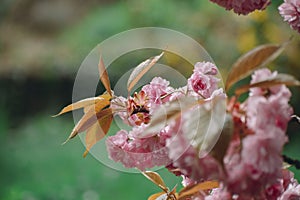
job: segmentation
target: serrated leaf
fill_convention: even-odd
[[[85,139],[86,143],[86,150],[83,155],[83,157],[87,157],[86,156],[92,147],[105,136],[108,132],[110,128],[113,118],[112,112],[111,114],[103,117],[98,120],[98,123],[96,123],[93,125],[87,130]]]
[[[264,66],[274,60],[283,50],[286,45],[286,43],[285,43],[281,45],[275,45],[271,44],[263,45],[259,46],[248,52],[239,58],[233,65],[228,75],[228,77],[225,86],[225,90],[228,91],[232,85],[252,73],[252,72],[260,67]]]
[[[143,175],[159,187],[163,190],[163,191],[168,192],[168,189],[165,184],[163,180],[159,174],[155,172],[150,171],[146,171],[141,173],[143,174]]]
[[[161,54],[152,58],[148,59],[145,61],[139,64],[132,72],[128,80],[127,84],[127,88],[128,92],[130,92],[136,84],[149,69],[163,56],[164,52],[161,53]]]
[[[179,200],[183,200],[186,196],[190,196],[199,192],[200,191],[208,190],[212,189],[217,188],[219,187],[219,183],[216,181],[206,181],[204,182],[198,183],[198,184],[183,188],[179,193]]]
[[[268,88],[276,85],[283,84],[289,86],[300,86],[300,82],[294,77],[292,75],[286,74],[278,74],[274,77],[272,77],[267,79],[263,81],[257,82],[255,83],[242,86],[235,90],[235,94],[238,96],[246,92],[251,88],[255,87]]]
[[[100,79],[109,95],[112,96],[112,93],[110,83],[109,77],[105,66],[101,55],[100,57],[98,67]]]
[[[97,120],[102,118],[103,117],[111,114],[112,112],[111,108],[103,109],[104,108],[110,105],[110,101],[104,100],[106,101],[101,101],[99,102],[92,108],[86,113],[83,116],[75,126],[72,131],[68,138],[64,143],[65,143],[69,140],[75,137],[77,134],[86,130],[94,124]]]
[[[87,98],[74,103],[69,105],[65,107],[57,114],[52,117],[54,117],[58,116],[67,112],[68,112],[78,109],[87,107],[97,103],[97,102],[105,100],[104,98],[100,97],[90,97],[92,98]]]

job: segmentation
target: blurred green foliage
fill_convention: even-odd
[[[13,131],[4,130],[5,127],[1,126],[1,141],[3,142],[0,148],[1,164],[0,179],[0,199],[11,200],[25,199],[23,200],[36,199],[52,200],[57,199],[71,200],[126,199],[145,199],[153,193],[161,191],[160,189],[140,174],[132,174],[119,172],[105,166],[94,159],[90,155],[84,159],[81,156],[84,151],[84,147],[79,138],[76,139],[63,146],[60,144],[67,138],[67,131],[71,130],[73,126],[73,122],[65,117],[49,120],[48,115],[42,114],[29,120],[18,129]],[[180,182],[180,178],[168,175],[166,170],[159,171],[171,188]],[[143,189],[141,191],[141,185],[143,185]]]

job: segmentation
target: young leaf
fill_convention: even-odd
[[[148,59],[145,61],[141,63],[134,69],[129,78],[127,84],[127,89],[129,93],[132,89],[141,78],[159,59],[163,56],[164,52],[161,53],[161,54],[152,58]]]
[[[168,189],[165,184],[163,180],[159,174],[155,172],[150,171],[146,171],[141,173],[147,178],[154,183],[163,190],[163,191],[168,192]]]
[[[105,116],[97,121],[99,122],[97,123],[96,123],[90,127],[87,131],[85,141],[86,139],[86,150],[83,155],[83,157],[87,157],[86,156],[92,147],[94,145],[99,141],[107,134],[109,130],[113,119],[113,114]]]
[[[177,192],[176,191],[177,185],[175,185],[175,186],[168,194],[169,199],[172,200],[177,200],[179,196]]]
[[[300,124],[300,117],[296,115],[293,115],[290,117],[295,118]]]
[[[138,135],[138,137],[143,138],[151,137],[152,136],[156,134],[167,125],[170,121],[175,120],[179,117],[180,117],[182,113],[187,111],[193,107],[197,105],[203,104],[206,102],[203,100],[197,100],[191,97],[183,97],[183,98],[161,105],[152,116],[151,119],[149,126],[147,127],[145,131]]]
[[[220,135],[223,128],[225,122],[226,110],[226,100],[224,96],[216,96],[211,100],[202,105],[200,105],[191,111],[186,113],[185,117],[190,120],[184,120],[183,126],[182,128],[184,133],[186,133],[186,137],[191,141],[193,146],[198,149],[199,156],[204,152],[210,152],[214,146]]]
[[[100,57],[98,67],[100,79],[109,95],[112,96],[112,93],[110,83],[109,77],[105,66],[101,55]]]
[[[258,82],[251,84],[245,85],[235,90],[235,94],[238,96],[246,92],[251,88],[255,87],[268,88],[275,85],[283,84],[289,86],[300,86],[300,81],[299,81],[294,77],[292,75],[286,74],[278,74],[274,77],[272,77],[263,81]]]
[[[217,142],[210,153],[211,155],[223,165],[223,159],[227,151],[227,149],[231,140],[231,136],[232,136],[234,130],[234,126],[233,121],[231,114],[227,113],[226,116],[225,123],[220,136],[219,137]]]
[[[286,43],[285,43],[281,45],[275,45],[271,44],[263,45],[259,46],[248,52],[242,56],[234,63],[232,68],[229,73],[228,76],[225,86],[226,91],[228,91],[232,85],[250,74],[256,69],[260,67],[264,66],[274,60],[283,50],[286,45]]]
[[[219,187],[219,183],[216,181],[207,181],[199,183],[198,184],[186,187],[182,189],[179,193],[179,200],[184,199],[184,197],[192,195],[198,193],[199,191],[208,190],[212,189],[217,188]]]
[[[101,97],[93,97],[85,99],[84,99],[69,105],[65,107],[57,114],[52,117],[54,117],[58,116],[67,112],[82,108],[84,108],[97,103],[100,101],[104,101],[105,99]]]
[[[110,101],[112,97],[111,97],[109,93],[105,92],[101,95],[97,97],[102,98],[106,100],[106,101]],[[92,104],[90,105],[89,105],[83,108],[84,109],[84,113],[87,113],[90,109],[94,109],[94,106],[96,105]]]
[[[149,197],[148,200],[156,200],[161,198],[161,199],[166,197],[167,195],[168,194],[164,192],[160,192],[155,194],[154,194]]]
[[[90,109],[87,113],[86,112],[83,116],[75,126],[67,140],[63,143],[65,143],[70,139],[74,138],[77,134],[86,130],[94,124],[97,120],[109,115],[112,113],[111,109],[109,108],[103,110],[103,108],[104,108],[110,105],[110,101],[108,101],[104,100],[106,101],[101,101],[96,104],[94,108]]]

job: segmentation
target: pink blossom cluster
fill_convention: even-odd
[[[225,8],[227,9],[225,10],[233,10],[235,13],[240,14],[246,15],[256,10],[262,10],[266,8],[266,6],[270,4],[270,0],[209,0]]]
[[[284,3],[281,4],[278,9],[279,9],[279,13],[281,14],[284,19],[284,21],[287,21],[293,29],[299,32],[300,34],[300,0],[284,0]]]
[[[293,112],[292,108],[288,103],[291,96],[289,89],[283,85],[279,85],[268,88],[251,88],[248,99],[242,104],[238,102],[231,106],[234,123],[234,134],[224,159],[224,165],[226,172],[226,177],[222,182],[223,186],[213,191],[208,199],[231,199],[233,195],[238,199],[300,199],[300,194],[299,185],[290,172],[283,169],[283,162],[281,154],[284,145],[288,139],[285,133],[286,132],[287,124],[290,119]],[[263,81],[273,76],[276,76],[276,72],[272,73],[267,69],[262,69],[256,71],[252,76],[252,83]]]
[[[148,84],[142,87],[141,91],[134,93],[133,97],[123,98],[125,97],[118,97],[112,100],[111,107],[115,110],[117,114],[124,122],[132,127],[131,131],[120,130],[116,135],[109,137],[106,141],[108,151],[111,159],[117,162],[121,162],[126,167],[135,167],[142,170],[156,166],[162,166],[173,165],[178,167],[182,164],[187,164],[185,167],[181,167],[182,171],[186,170],[186,174],[190,173],[197,170],[199,163],[194,166],[189,166],[189,162],[183,163],[182,162],[190,152],[191,159],[198,158],[200,163],[206,163],[207,171],[211,166],[207,159],[199,159],[195,149],[189,146],[190,142],[184,134],[180,127],[180,123],[176,122],[168,124],[162,129],[156,132],[140,137],[141,133],[147,129],[151,120],[151,115],[162,105],[188,95],[193,98],[203,99],[208,101],[212,100],[209,98],[221,93],[225,96],[223,92],[217,90],[220,79],[216,77],[218,73],[217,68],[213,63],[207,62],[200,62],[195,65],[194,72],[188,80],[187,86],[181,88],[175,89],[170,86],[168,81],[160,77],[156,77]],[[180,157],[181,153],[185,155]],[[218,169],[219,167],[217,164],[215,164]],[[198,179],[201,175],[197,175]],[[205,173],[201,172],[202,176]]]
[[[233,10],[235,13],[239,14],[246,15],[256,10],[263,10],[272,2],[269,0],[209,0],[223,7],[227,10]],[[280,14],[284,19],[284,21],[288,22],[291,28],[299,32],[300,34],[300,0],[284,0],[284,4],[283,2],[278,8]]]
[[[294,111],[289,104],[291,93],[285,85],[277,85],[266,88],[251,88],[247,100],[242,103],[233,98],[228,102],[227,109],[234,126],[232,136],[224,157],[220,161],[215,155],[208,152],[199,152],[200,145],[195,141],[192,132],[185,128],[185,122],[194,120],[197,116],[189,113],[197,113],[194,108],[171,121],[159,130],[145,134],[146,130],[151,126],[151,118],[158,110],[162,106],[184,97],[188,97],[206,102],[211,102],[217,97],[226,98],[225,92],[219,86],[218,70],[214,64],[209,62],[200,62],[195,64],[193,74],[188,78],[187,85],[181,88],[175,89],[170,86],[168,81],[159,77],[155,78],[138,92],[134,93],[133,97],[117,97],[111,101],[111,106],[125,123],[133,127],[131,131],[121,130],[106,140],[107,148],[111,159],[117,162],[121,162],[125,167],[143,170],[157,166],[164,166],[177,175],[184,176],[183,186],[210,180],[216,180],[220,182],[220,187],[206,192],[201,191],[190,198],[194,199],[217,200],[225,200],[236,199],[240,200],[265,199],[278,199],[283,200],[300,199],[300,186],[294,178],[292,173],[283,168],[282,151],[284,145],[288,140],[286,133],[287,125]],[[263,81],[271,77],[275,77],[277,72],[272,72],[267,69],[261,69],[253,73],[251,83]]]

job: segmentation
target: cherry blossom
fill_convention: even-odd
[[[196,63],[194,68],[193,73],[189,79],[188,80],[188,86],[196,93],[200,95],[204,98],[209,98],[216,89],[218,89],[218,82],[221,80],[216,77],[216,76],[218,72],[216,67],[213,63],[207,62],[200,62]]]
[[[291,28],[292,28],[300,33],[300,1],[298,0],[285,0],[278,8],[279,12],[282,16],[284,19],[284,21],[286,21],[290,24]]]
[[[271,0],[210,0],[215,3],[225,8],[227,9],[225,10],[233,10],[235,13],[240,14],[246,15],[256,10],[263,10],[269,5],[270,1]]]

